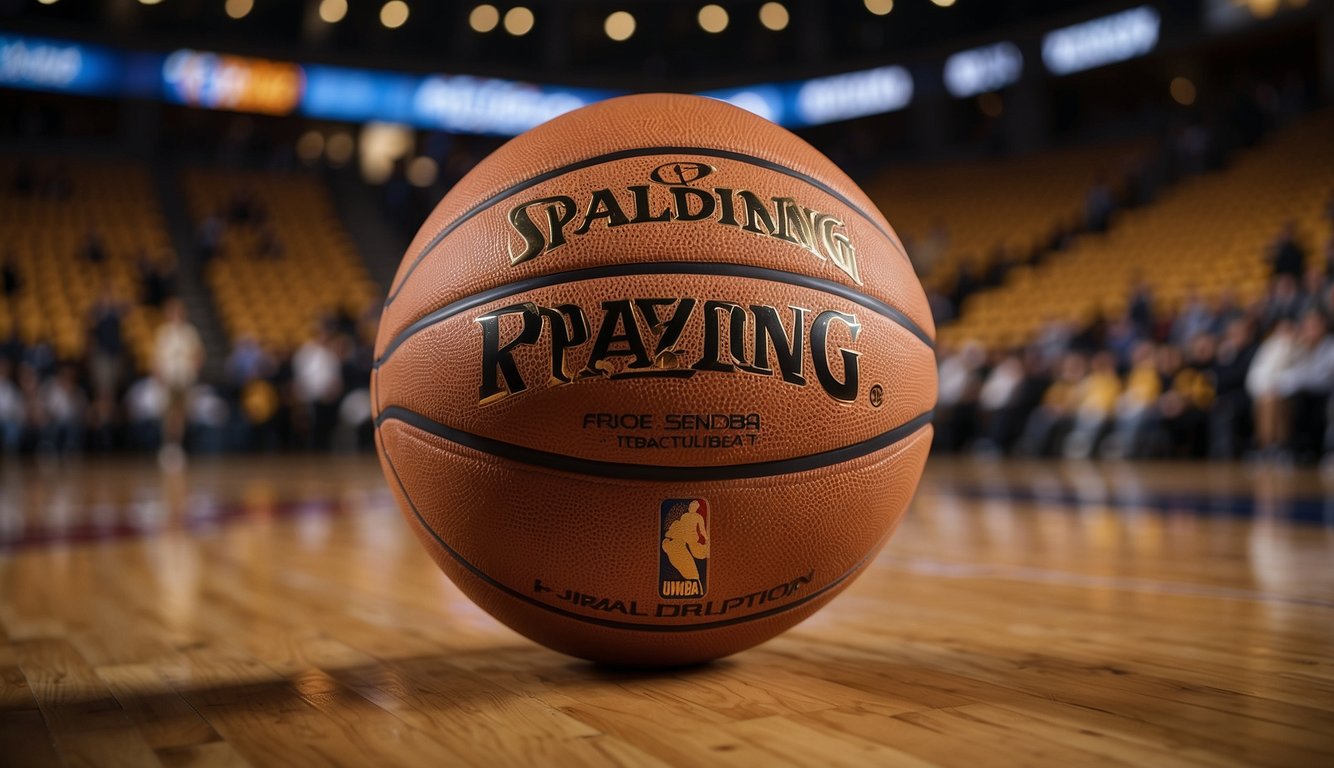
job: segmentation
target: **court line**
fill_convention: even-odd
[[[916,557],[912,558],[889,557],[885,563],[889,568],[919,575],[961,579],[997,578],[1059,586],[1105,588],[1141,593],[1197,597],[1231,600],[1302,605],[1325,608],[1334,608],[1334,600],[1283,595],[1267,592],[1209,585],[1158,581],[1133,577],[1103,576],[1025,566],[967,563]]]

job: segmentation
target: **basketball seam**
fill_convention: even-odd
[[[381,444],[381,453],[416,521],[439,545],[449,556],[484,583],[513,598],[563,617],[607,628],[628,631],[659,632],[682,632],[715,630],[769,618],[799,607],[823,595],[857,574],[880,550],[893,531],[889,531],[865,556],[841,575],[810,594],[781,606],[747,616],[705,623],[652,625],[618,621],[582,615],[535,599],[495,579],[473,564],[448,544],[420,513],[383,444],[383,438],[377,435]]]
[[[377,430],[387,421],[397,421],[452,443],[487,454],[529,465],[582,475],[629,480],[660,481],[712,481],[745,479],[803,472],[839,464],[869,455],[907,438],[930,423],[934,413],[930,410],[901,425],[872,437],[846,446],[797,457],[742,464],[683,466],[613,462],[575,457],[514,444],[450,427],[415,411],[395,405],[384,409],[375,420]]]
[[[384,302],[385,307],[390,306],[401,292],[422,260],[450,234],[467,221],[505,199],[524,190],[569,173],[607,163],[638,157],[671,154],[688,154],[729,159],[778,172],[809,184],[834,198],[864,219],[892,244],[896,251],[907,261],[908,257],[899,241],[867,212],[838,190],[814,177],[770,160],[735,151],[701,147],[675,146],[656,146],[624,149],[591,157],[549,170],[496,192],[462,213],[431,238],[413,260],[396,286],[392,286]]]
[[[430,312],[400,331],[387,345],[372,367],[378,368],[386,362],[396,349],[417,333],[466,310],[522,292],[582,281],[617,277],[655,275],[702,275],[747,278],[796,286],[826,293],[846,299],[872,310],[903,327],[930,349],[934,349],[934,340],[904,312],[886,302],[842,284],[819,277],[756,266],[717,262],[649,262],[609,265],[535,276],[471,294]]]

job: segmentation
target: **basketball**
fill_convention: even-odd
[[[871,201],[835,164],[790,132],[728,103],[696,96],[651,94],[615,98],[567,113],[509,141],[467,174],[440,202],[412,242],[389,289],[375,347],[372,396],[381,466],[409,524],[450,579],[485,611],[526,637],[569,655],[620,665],[671,666],[712,660],[763,642],[810,616],[852,582],[891,536],[915,491],[931,443],[936,374],[931,313],[901,241]]]

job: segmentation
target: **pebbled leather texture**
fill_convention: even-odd
[[[934,329],[922,290],[889,224],[847,176],[796,136],[738,108],[699,96],[645,95],[615,99],[569,113],[509,142],[475,168],[439,203],[404,257],[381,322],[372,387],[382,465],[407,519],[446,574],[491,615],[539,643],[583,658],[619,664],[662,666],[704,661],[751,647],[804,619],[844,588],[889,538],[914,494],[933,434],[924,423],[936,401]],[[696,221],[627,222],[604,212],[578,234],[599,190],[608,190],[628,219],[640,193],[646,219],[684,201],[688,215],[711,197],[716,210]],[[742,189],[778,223],[785,209],[847,239],[856,267],[814,229],[802,234],[745,215]],[[797,470],[726,480],[676,480],[682,469],[768,463]],[[664,552],[680,545],[681,530],[689,530],[701,594],[667,595],[668,585],[691,581]],[[671,529],[664,502],[704,500],[693,527]],[[607,464],[651,468],[655,481],[604,477]],[[550,248],[514,264],[535,237]],[[572,219],[554,228],[547,215]]]

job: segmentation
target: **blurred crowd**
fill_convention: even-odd
[[[1142,280],[1130,287],[1130,302],[1122,316],[1096,319],[1081,327],[1053,320],[1024,348],[989,352],[976,345],[940,350],[936,450],[1074,458],[1261,458],[1310,463],[1334,458],[1334,239],[1326,244],[1322,258],[1311,268],[1291,226],[1277,235],[1266,256],[1273,273],[1267,295],[1245,307],[1226,294],[1208,299],[1193,294],[1175,311],[1164,310]],[[1333,197],[1327,211],[1334,222]]]
[[[197,329],[188,319],[184,303],[172,295],[164,299],[148,370],[138,373],[127,354],[120,326],[127,307],[109,294],[97,303],[89,314],[87,353],[83,360],[59,360],[47,343],[24,345],[11,338],[0,355],[0,454],[8,458],[21,454],[68,456],[86,452],[157,451],[165,466],[179,466],[188,452],[369,449],[372,443],[369,383],[375,320],[373,312],[362,318],[330,317],[318,322],[307,340],[290,351],[268,348],[249,338],[235,340],[218,377],[204,378],[205,351]]]

